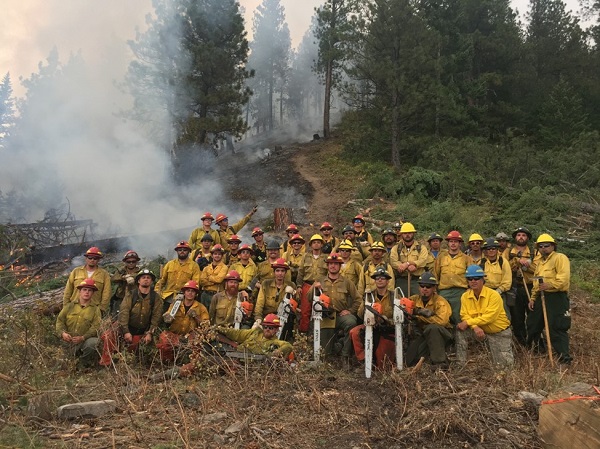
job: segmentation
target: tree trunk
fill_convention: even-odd
[[[331,97],[332,73],[332,61],[328,60],[326,65],[325,86],[323,118],[323,132],[324,138],[330,138],[330,119]]]
[[[401,160],[399,151],[400,133],[399,119],[400,117],[398,101],[398,93],[397,89],[393,89],[392,108],[391,138],[391,149],[392,153],[391,156],[392,162],[396,170],[400,170],[401,166]]]

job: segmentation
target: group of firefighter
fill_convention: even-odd
[[[261,227],[252,228],[252,243],[244,243],[237,235],[255,213],[255,209],[231,226],[226,215],[206,213],[201,217],[202,226],[192,231],[189,241],[180,241],[175,247],[176,257],[164,265],[159,276],[138,264],[142,261],[135,251],[126,251],[122,265],[112,276],[98,265],[103,253],[95,246],[85,253],[85,264],[70,273],[56,327],[58,335],[83,366],[110,366],[121,346],[132,352],[155,344],[163,362],[177,363],[178,349],[204,326],[214,326],[223,340],[238,350],[292,360],[294,339],[303,334],[311,335],[316,301],[324,312],[319,323],[321,349],[326,358],[341,357],[351,365],[365,364],[365,312],[374,316],[373,364],[381,369],[396,364],[394,309],[398,295],[407,325],[399,328],[405,333],[404,362],[410,367],[424,358],[436,369],[449,369],[448,353],[454,353],[457,366],[468,363],[468,345],[478,341],[488,349],[493,365],[505,369],[514,365],[513,346],[518,345],[540,352],[549,351],[560,363],[570,364],[569,344],[570,312],[569,298],[570,266],[566,255],[556,252],[557,244],[551,235],[543,233],[534,242],[530,230],[521,226],[509,236],[503,232],[486,239],[474,232],[466,242],[456,229],[443,236],[435,232],[424,241],[417,239],[417,231],[411,222],[397,223],[376,238],[366,229],[364,216],[358,215],[334,237],[334,227],[326,221],[307,241],[295,224],[288,225],[283,243],[273,236],[267,240]]]

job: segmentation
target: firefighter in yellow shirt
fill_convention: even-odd
[[[155,286],[155,290],[159,292],[164,302],[164,310],[166,310],[173,301],[173,296],[180,291],[187,281],[192,280],[198,283],[200,279],[200,269],[198,265],[194,260],[190,258],[191,248],[189,244],[185,241],[180,241],[175,248],[178,257],[170,261],[163,267],[161,276]]]
[[[213,215],[209,212],[205,212],[201,218],[202,226],[193,230],[190,236],[189,241],[190,246],[192,250],[197,250],[200,246],[200,241],[202,237],[206,234],[210,234],[213,239],[214,244],[221,244],[221,240],[219,234],[217,230],[211,228],[212,223],[214,219]]]
[[[510,315],[509,306],[514,306],[514,296],[511,290],[512,286],[512,272],[510,268],[510,263],[503,256],[499,254],[499,243],[493,238],[487,238],[482,247],[484,256],[480,261],[479,264],[483,269],[486,275],[486,286],[495,290],[502,297],[504,308],[508,318],[510,319]]]

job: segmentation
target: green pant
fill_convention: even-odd
[[[465,288],[457,287],[452,287],[454,288],[444,289],[439,291],[440,296],[444,297],[448,301],[450,305],[452,310],[452,314],[450,319],[450,323],[454,326],[461,322],[460,312],[461,306],[461,296],[466,290]]]
[[[86,367],[93,367],[98,364],[99,356],[99,338],[95,337],[91,337],[76,345],[68,343],[63,343],[63,345],[70,355],[78,358],[80,364]]]
[[[410,290],[408,287],[408,276],[403,276],[399,275],[401,276],[396,276],[395,283],[395,288],[400,287],[406,297],[419,293],[418,280],[419,276],[411,275]]]
[[[514,356],[512,350],[512,332],[510,327],[500,332],[486,334],[484,341],[488,346],[493,364],[501,368],[511,368],[514,364]],[[476,340],[475,335],[473,330],[470,328],[464,331],[457,330],[456,335],[456,358],[458,363],[466,363],[467,359],[467,352],[469,341]]]
[[[568,331],[571,326],[570,303],[568,296],[566,292],[557,292],[549,293],[545,292],[545,298],[549,331],[552,348],[557,353],[559,362],[570,363],[572,359],[569,353],[569,338]],[[534,309],[527,315],[527,325],[528,345],[539,346],[542,333],[544,329],[544,321],[542,303],[542,297],[537,297],[534,303]]]
[[[340,338],[341,344],[341,355],[348,358],[352,353],[352,343],[350,339],[349,332],[353,327],[357,326],[357,319],[355,315],[351,314],[340,316],[338,312],[336,319],[335,328],[321,329],[321,346],[324,350],[326,355],[331,355],[335,353],[334,348],[336,340],[336,336],[338,333],[342,333],[342,337]]]
[[[432,364],[442,364],[447,363],[446,344],[453,339],[452,333],[446,328],[437,324],[428,324],[422,330],[416,330],[410,341],[407,349],[406,358],[407,367],[416,365],[421,357],[429,357]]]

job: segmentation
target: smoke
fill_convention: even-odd
[[[97,234],[144,234],[169,229],[188,229],[174,240],[187,239],[204,211],[229,214],[233,223],[249,211],[251,204],[234,205],[224,201],[223,185],[211,171],[215,161],[203,154],[202,170],[195,185],[183,185],[174,178],[169,157],[151,129],[169,130],[166,114],[157,113],[150,128],[124,118],[119,112],[131,108],[132,98],[118,86],[124,79],[132,54],[126,42],[147,27],[146,15],[152,12],[152,0],[89,2],[54,0],[22,0],[2,10],[6,26],[0,26],[0,71],[11,71],[15,95],[25,97],[18,133],[10,150],[0,153],[0,190],[5,193],[13,191],[25,199],[25,215],[19,218],[29,222],[41,220],[47,210],[69,202],[70,211],[79,219],[93,219],[98,225]],[[291,20],[292,37],[296,42],[309,24],[312,7],[322,2],[314,0],[303,5],[304,16],[297,13],[299,2],[283,0],[283,4],[298,17],[303,16],[307,22]],[[146,248],[134,248],[142,255],[169,252],[173,243],[145,242]],[[257,2],[242,0],[248,22]],[[32,65],[42,60],[36,71]],[[258,214],[264,216],[268,213],[264,208]],[[286,197],[298,194],[285,191]],[[23,83],[15,82],[20,74]]]

